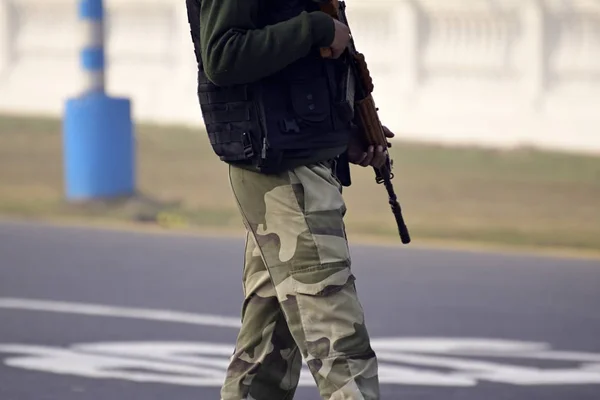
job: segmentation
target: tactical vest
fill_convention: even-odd
[[[251,165],[258,170],[267,173],[279,172],[283,157],[296,151],[305,152],[321,148],[343,147],[347,144],[350,131],[351,116],[345,115],[335,106],[345,67],[337,60],[322,59],[319,49],[314,49],[310,54],[269,77],[250,84],[221,87],[214,85],[205,75],[200,51],[199,28],[199,0],[187,0],[188,14],[198,67],[198,96],[204,121],[212,148],[222,161]],[[260,25],[265,26],[287,20],[305,11],[313,11],[319,8],[314,0],[266,0]]]

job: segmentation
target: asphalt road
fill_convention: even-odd
[[[110,400],[219,399],[219,385],[238,330],[241,296],[242,240],[151,234],[27,224],[0,223],[0,400]],[[600,400],[600,261],[515,255],[425,250],[400,245],[396,248],[353,246],[354,271],[375,349],[380,357],[382,389],[382,399],[481,400]],[[296,400],[319,399],[310,378],[305,372]]]

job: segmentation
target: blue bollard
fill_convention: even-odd
[[[96,93],[67,101],[64,122],[64,142],[66,190],[68,200],[79,200],[124,196],[133,194],[135,189],[134,153],[134,144],[130,114],[130,102],[126,99],[111,98],[101,93]]]
[[[128,99],[108,97],[105,93],[105,76],[103,10],[102,0],[79,0],[79,17],[85,25],[87,33],[86,43],[81,52],[81,65],[85,73],[86,85],[80,96],[67,100],[65,108],[63,131],[64,169],[65,187],[67,200],[77,201],[127,196],[135,194],[135,146],[131,113],[131,103]]]

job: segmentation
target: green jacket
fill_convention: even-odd
[[[335,34],[334,20],[328,15],[319,11],[303,13],[286,21],[260,28],[258,17],[267,0],[192,0],[200,4],[200,39],[201,55],[205,74],[215,85],[224,86],[252,83],[278,72],[294,62],[308,55],[311,50],[317,47],[328,47],[333,41]],[[345,151],[346,147],[336,147],[302,152],[298,151],[286,155],[283,163],[285,168],[293,168],[299,166],[332,159]]]
[[[249,83],[259,80],[281,70],[288,65],[306,56],[313,47],[327,47],[333,42],[335,31],[333,19],[321,11],[305,13],[284,22],[258,29],[258,15],[265,0],[201,0],[200,19],[201,32],[200,36],[205,72],[210,80],[221,86]]]

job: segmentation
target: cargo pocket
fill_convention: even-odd
[[[358,299],[355,287],[355,278],[351,271],[349,266],[331,266],[293,272],[294,290],[298,306],[299,318],[304,332],[308,355],[316,359],[322,359],[334,357],[341,355],[357,354],[364,350],[361,346],[368,345],[368,337],[363,341],[362,331],[359,327],[364,325],[364,312]]]

